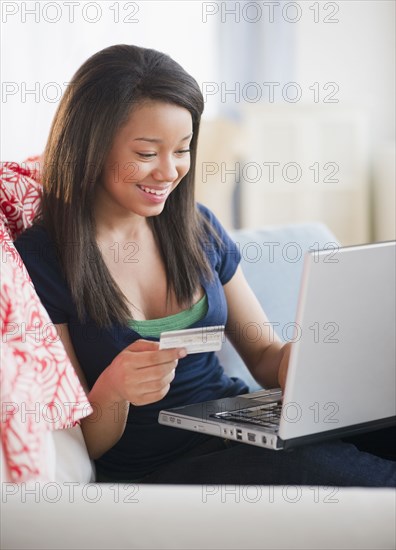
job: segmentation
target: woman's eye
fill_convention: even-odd
[[[156,153],[143,153],[137,152],[138,155],[142,158],[150,159],[156,156]],[[190,153],[190,149],[184,149],[186,150],[182,150],[176,151],[176,154],[185,154]]]
[[[145,158],[151,158],[155,156],[157,154],[153,153],[137,153],[140,157]]]

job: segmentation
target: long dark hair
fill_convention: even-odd
[[[43,193],[39,223],[43,223],[54,240],[62,269],[71,291],[80,320],[84,321],[87,312],[99,326],[104,327],[115,321],[126,324],[131,316],[127,300],[108,270],[96,243],[93,204],[95,189],[101,180],[105,162],[117,130],[127,121],[133,107],[146,100],[156,100],[184,107],[192,114],[193,136],[190,146],[191,169],[168,198],[160,215],[147,218],[166,269],[168,298],[173,287],[178,304],[192,305],[193,296],[200,283],[200,276],[211,279],[211,273],[203,245],[211,228],[196,207],[194,193],[195,163],[200,120],[204,104],[199,85],[182,67],[168,56],[155,50],[129,45],[113,45],[91,56],[77,71],[65,92],[54,118],[44,153]]]

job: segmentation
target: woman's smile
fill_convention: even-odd
[[[147,101],[133,109],[127,121],[119,130],[114,139],[113,145],[106,162],[104,182],[96,197],[97,225],[111,216],[115,221],[120,215],[137,216],[138,224],[144,218],[160,214],[167,199],[188,172],[190,168],[190,144],[192,137],[192,117],[188,110],[179,106],[159,101]]]
[[[165,201],[169,194],[171,190],[172,186],[167,186],[166,188],[152,187],[146,186],[141,184],[135,185],[143,194],[146,200],[151,201],[155,203],[160,203]]]

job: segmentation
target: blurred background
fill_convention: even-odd
[[[112,44],[125,43],[158,49],[169,54],[197,79],[205,100],[196,177],[196,198],[214,211],[227,229],[320,221],[326,224],[343,245],[395,239],[395,4],[394,0],[280,1],[261,2],[141,1],[1,2],[1,161],[19,161],[43,151],[53,116],[66,86],[79,66],[92,54]]]

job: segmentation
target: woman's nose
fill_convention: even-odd
[[[161,159],[156,167],[153,171],[153,177],[158,180],[171,182],[178,178],[178,172],[175,161],[169,158]]]

